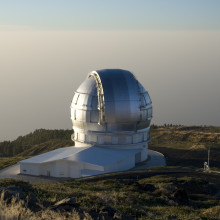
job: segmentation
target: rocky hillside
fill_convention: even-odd
[[[150,149],[156,150],[164,154],[166,157],[168,165],[174,166],[178,165],[183,166],[187,166],[202,167],[205,161],[207,161],[208,150],[210,147],[210,167],[220,167],[220,127],[210,127],[194,126],[190,127],[182,126],[164,126],[158,127],[152,125],[151,134],[152,139],[149,145]]]
[[[0,219],[63,219],[156,219],[167,220],[173,219],[180,220],[184,219],[193,220],[191,219],[201,220],[208,219],[213,220],[220,219],[220,179],[218,175],[212,174],[194,172],[192,169],[184,170],[169,168],[163,169],[154,169],[146,171],[125,172],[116,174],[110,174],[86,179],[57,183],[44,183],[32,185],[26,182],[11,180],[10,179],[0,180],[0,191],[1,195],[0,206]]]

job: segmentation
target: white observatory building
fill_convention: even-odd
[[[111,172],[128,170],[135,167],[135,165],[143,161],[149,160],[148,165],[150,162],[150,154],[154,155],[159,154],[158,160],[149,165],[156,166],[165,165],[165,158],[160,154],[152,151],[148,152],[148,143],[150,139],[149,130],[152,117],[152,104],[148,93],[131,72],[119,69],[105,69],[91,72],[83,83],[79,86],[74,95],[71,106],[71,117],[73,124],[73,132],[72,139],[75,143],[75,147],[69,147],[61,148],[19,162],[21,174],[40,175],[77,178],[85,176],[94,175]]]

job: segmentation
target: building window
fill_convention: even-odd
[[[120,137],[119,135],[119,144],[126,144],[126,136],[121,135]]]
[[[91,122],[92,122],[95,123],[93,122],[97,123],[99,119],[99,111],[95,110],[96,111],[91,111]]]
[[[140,136],[138,134],[134,134],[136,135],[133,135],[133,143],[138,143],[139,141],[138,137]]]
[[[74,131],[74,140],[78,140],[78,133]]]
[[[144,140],[145,142],[148,138],[148,133],[146,132],[144,132]]]
[[[90,135],[90,140],[91,142],[95,142],[96,144],[97,140],[97,136],[95,135]]]
[[[98,144],[103,144],[104,142],[104,136],[98,136]]]
[[[111,144],[112,142],[112,137],[110,136],[105,136],[105,143],[107,144]]]
[[[112,144],[118,144],[118,137],[117,136],[113,136],[112,139]]]
[[[76,120],[76,110],[74,110],[74,120]]]
[[[126,136],[126,142],[127,144],[131,144],[132,142],[132,136]]]

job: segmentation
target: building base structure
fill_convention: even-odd
[[[129,170],[136,167],[134,166],[139,163],[141,157],[142,149],[114,149],[92,146],[94,147],[66,147],[57,149],[25,160],[19,162],[20,166],[20,174],[32,175],[37,176],[43,176],[75,178],[81,178],[81,177],[97,175],[107,173]],[[157,160],[147,161],[147,168],[154,166],[164,166],[166,165],[164,157],[160,156]],[[155,156],[155,152],[150,150],[149,158],[151,158],[151,154]],[[141,167],[137,167],[137,169],[142,169]]]

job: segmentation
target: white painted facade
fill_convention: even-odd
[[[95,147],[84,148],[79,152],[79,148],[73,147],[65,147],[67,148],[62,148],[27,159],[19,162],[20,166],[20,173],[30,175],[41,176],[64,177],[77,178],[89,175],[92,173],[93,175],[111,172],[127,170],[133,168],[135,165],[135,159],[136,155],[140,153],[138,150],[124,150],[112,149],[106,149]],[[105,158],[109,155],[112,158]],[[63,154],[63,157],[58,156]],[[97,158],[94,158],[96,154]],[[103,158],[99,157],[103,155]],[[65,156],[68,154],[66,158]]]

